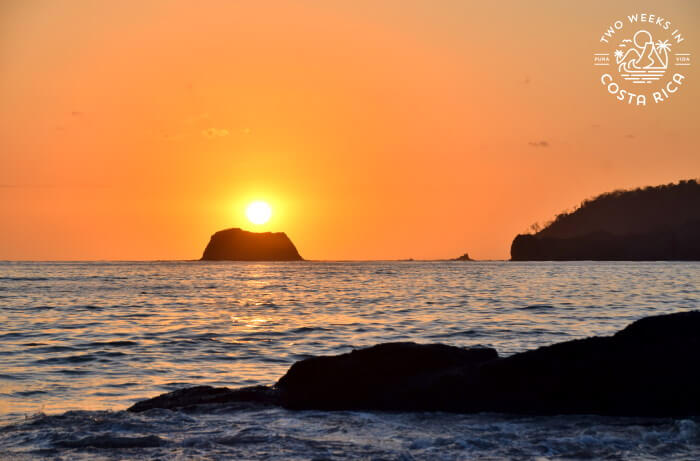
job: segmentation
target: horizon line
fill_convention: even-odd
[[[318,262],[462,262],[495,262],[512,261],[509,259],[474,259],[467,261],[460,261],[453,259],[439,259],[441,258],[429,259],[402,258],[404,259],[303,259],[299,261],[259,260],[212,260],[190,259],[0,259],[0,263],[14,262],[59,263],[98,262],[182,262],[233,263],[240,262],[249,263],[289,263]]]

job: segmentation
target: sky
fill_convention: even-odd
[[[592,196],[607,191],[700,177],[700,76],[693,66],[685,68],[686,80],[667,102],[639,107],[618,102],[600,82],[600,69],[592,65],[592,54],[601,50],[600,36],[618,17],[645,12],[665,17],[684,34],[684,50],[700,52],[700,1],[597,1],[582,3],[554,1],[469,2],[461,0],[231,1],[127,0],[123,2],[4,0],[0,3],[0,259],[59,260],[103,260],[198,259],[213,232],[230,227],[287,233],[305,259],[431,259],[456,257],[466,252],[475,259],[507,259],[513,237]],[[273,208],[273,218],[263,226],[246,221],[245,206],[253,200],[266,200]]]

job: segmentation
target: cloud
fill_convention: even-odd
[[[528,142],[528,145],[532,147],[538,148],[540,147],[544,148],[549,147],[549,142],[545,140],[540,140],[542,141],[534,141]]]
[[[627,134],[626,133],[625,138],[631,139],[634,139],[636,136],[633,134]]]
[[[80,117],[84,115],[84,113],[80,111],[75,110],[71,112],[71,115],[75,117]]]
[[[217,128],[212,127],[204,130],[201,132],[203,136],[210,139],[228,136],[229,135],[229,131],[227,129]]]
[[[163,131],[161,134],[162,137],[167,140],[172,141],[179,139],[183,137],[183,133],[179,132],[169,132]]]

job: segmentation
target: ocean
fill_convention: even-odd
[[[234,387],[274,383],[293,362],[314,355],[337,354],[377,343],[395,341],[495,347],[502,356],[570,339],[612,334],[638,318],[700,308],[700,262],[328,262],[252,263],[184,261],[180,262],[0,262],[0,459],[365,459],[372,460],[543,459],[700,459],[700,419],[666,419],[603,417],[589,415],[542,417],[487,414],[292,411],[276,408],[234,405],[194,412],[155,410],[134,414],[123,411],[134,402],[183,387],[201,385]]]

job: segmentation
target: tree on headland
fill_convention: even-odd
[[[520,261],[539,260],[618,260],[632,261],[649,260],[700,260],[700,185],[696,179],[658,186],[608,192],[586,200],[575,210],[558,214],[552,222],[535,232],[516,236],[511,245],[511,259]]]
[[[595,197],[584,200],[576,209],[558,214],[548,225],[532,228],[530,233],[543,237],[554,237],[565,238],[597,231],[604,231],[619,235],[646,232],[683,225],[688,221],[700,220],[700,185],[696,179],[690,179],[664,185],[642,187],[631,190],[617,190],[601,194]]]

